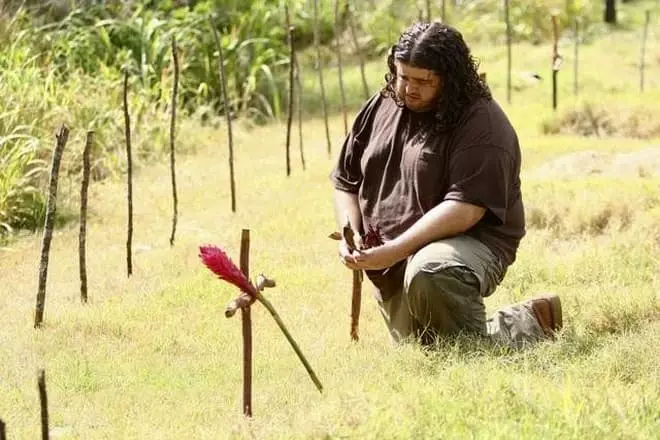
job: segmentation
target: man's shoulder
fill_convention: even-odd
[[[454,151],[477,147],[498,147],[513,153],[518,149],[518,141],[516,132],[505,113],[495,100],[482,98],[475,102],[467,108],[461,122],[455,130],[452,137]]]

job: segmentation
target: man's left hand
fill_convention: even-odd
[[[369,270],[375,270],[384,269],[392,266],[407,257],[400,247],[395,241],[390,241],[380,246],[373,248],[361,251],[358,255],[354,255],[354,264],[358,269]]]

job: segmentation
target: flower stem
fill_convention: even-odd
[[[297,344],[272,305],[263,295],[262,293],[258,292],[257,294],[257,298],[266,308],[270,313],[296,353],[303,364],[309,375],[319,391],[319,392],[323,392],[323,387],[317,376]]]

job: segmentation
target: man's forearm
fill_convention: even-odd
[[[461,202],[448,200],[441,203],[429,211],[408,229],[391,243],[398,248],[400,253],[404,258],[430,242],[464,233],[478,222],[484,216],[485,208]]]
[[[362,217],[360,212],[357,194],[345,192],[339,190],[335,190],[335,203],[336,217],[339,228],[344,227],[347,216],[354,231],[358,233],[362,233]]]

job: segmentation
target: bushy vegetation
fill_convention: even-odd
[[[64,164],[65,174],[77,178],[84,133],[88,128],[97,131],[92,177],[99,179],[123,172],[123,121],[121,113],[122,74],[130,71],[130,100],[139,160],[146,161],[159,157],[167,144],[167,122],[172,84],[171,43],[176,37],[181,59],[180,102],[183,118],[206,124],[215,123],[227,110],[233,117],[262,122],[283,118],[287,103],[288,50],[284,25],[284,5],[288,3],[305,78],[313,78],[316,61],[312,51],[306,50],[314,41],[311,0],[259,0],[255,1],[217,0],[172,2],[141,1],[5,2],[0,15],[0,158],[4,171],[0,177],[0,236],[16,228],[34,229],[43,223],[44,179],[56,127],[64,122],[74,129]],[[558,12],[562,29],[579,17],[585,38],[600,32],[600,2],[555,0],[544,2],[512,0],[510,11],[514,41],[541,42],[551,37],[549,13]],[[406,25],[419,17],[424,2],[384,0],[350,3],[364,55],[380,57]],[[473,0],[448,3],[446,20],[458,26],[470,41],[502,42],[505,34],[501,1]],[[337,36],[349,62],[357,62],[348,29],[348,2],[340,1],[340,35],[334,36],[334,2],[320,1],[320,42],[325,45],[323,64],[334,63],[332,47]],[[217,49],[211,26],[220,31],[228,80],[229,109],[222,103]],[[307,115],[318,114],[318,93],[306,93],[303,103]],[[195,148],[187,132],[178,148],[183,151]],[[330,91],[330,109],[340,109],[338,93]],[[434,2],[433,19],[441,19],[438,3]],[[358,106],[360,93],[348,105]],[[304,88],[314,87],[314,80],[304,82]]]

